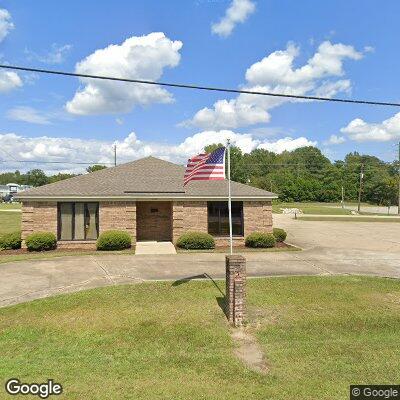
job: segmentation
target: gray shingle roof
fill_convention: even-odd
[[[105,198],[112,197],[143,198],[147,197],[172,198],[227,197],[228,181],[192,181],[183,188],[183,179],[185,167],[153,157],[149,157],[141,159],[83,175],[24,191],[19,193],[17,197],[21,199],[37,198],[61,198],[66,197],[70,198],[93,197]],[[273,193],[231,181],[232,197],[253,198],[251,197],[271,198],[278,197]]]

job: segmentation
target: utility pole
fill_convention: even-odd
[[[115,144],[113,145],[114,149],[114,166],[118,165],[117,164],[117,145]]]
[[[364,175],[364,165],[362,162],[361,167],[360,176],[359,187],[358,204],[358,213],[360,212],[361,202],[362,187]]]
[[[344,208],[344,188],[342,185],[341,190],[341,204],[343,210]]]
[[[400,215],[400,142],[399,140],[398,147],[398,175],[399,181],[398,186],[399,184],[398,197],[398,215]]]

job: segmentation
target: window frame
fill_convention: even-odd
[[[57,202],[57,241],[63,242],[80,241],[88,241],[92,242],[96,241],[99,236],[100,224],[99,219],[99,202],[77,202]],[[84,224],[85,224],[87,217],[88,204],[95,204],[97,205],[96,209],[95,218],[96,231],[97,235],[96,239],[87,239],[87,232],[84,228],[84,239],[75,239],[75,215],[76,217],[75,211],[77,203],[83,204],[84,214]],[[72,204],[72,239],[69,240],[61,239],[61,204]]]
[[[221,214],[220,209],[221,211],[222,205],[226,206],[227,209],[228,207],[228,202],[220,201],[207,201],[207,232],[213,236],[216,237],[229,237],[229,233],[227,234],[221,234]],[[217,234],[213,233],[210,233],[209,226],[210,220],[209,222],[210,216],[210,206],[212,203],[215,207],[215,203],[219,205],[218,221],[218,232]],[[233,206],[235,202],[237,204],[235,205],[240,204],[240,222],[241,230],[240,234],[232,234],[233,237],[244,237],[244,205],[243,201],[232,201],[232,206]]]

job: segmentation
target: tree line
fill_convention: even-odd
[[[244,153],[237,147],[231,146],[231,179],[243,183],[249,184],[256,187],[279,194],[280,200],[289,202],[298,201],[336,202],[341,200],[343,187],[345,201],[358,199],[361,169],[363,168],[362,191],[362,201],[383,205],[394,205],[398,203],[399,172],[398,162],[387,163],[374,156],[361,154],[354,152],[347,154],[344,159],[332,162],[317,148],[312,146],[299,148],[293,151],[288,151],[278,154],[262,149],[256,149],[249,153]],[[221,145],[216,144],[206,147],[205,151],[211,151]]]
[[[244,153],[237,147],[231,146],[231,179],[238,182],[244,183],[279,194],[280,200],[289,202],[300,201],[336,202],[341,200],[343,187],[345,200],[357,200],[358,196],[361,167],[364,172],[362,182],[362,201],[388,206],[398,204],[398,187],[399,183],[398,162],[387,163],[374,156],[368,155],[361,155],[356,152],[348,153],[344,159],[332,162],[322,154],[318,148],[310,146],[278,154],[262,149],[256,149],[249,153]],[[0,184],[15,183],[39,186],[68,178],[76,175],[61,173],[49,176],[39,169],[34,169],[23,174],[18,171],[0,174]],[[107,167],[100,165],[94,165],[87,168],[86,172],[92,172]],[[214,150],[222,144],[215,144],[205,147],[206,152]]]
[[[18,169],[14,172],[6,172],[0,174],[0,184],[15,183],[22,185],[28,185],[36,187],[66,179],[76,176],[78,175],[76,174],[60,173],[52,175],[47,175],[43,170],[39,169],[33,169],[25,173],[21,173]],[[96,164],[86,168],[86,172],[90,173],[98,170],[106,168],[106,166]]]

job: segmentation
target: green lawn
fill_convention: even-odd
[[[21,229],[21,213],[17,212],[2,212],[0,209],[0,235],[4,235],[3,234],[17,231]]]
[[[10,203],[12,204],[4,203],[0,203],[0,211],[2,210],[17,209],[21,209],[21,203]]]
[[[351,214],[350,210],[339,208],[334,207],[341,205],[337,203],[303,203],[296,202],[292,203],[275,203],[271,206],[274,213],[282,213],[281,208],[297,208],[303,211],[304,214],[333,215],[349,215]]]
[[[270,369],[268,375],[261,375],[246,368],[233,354],[234,346],[227,323],[218,303],[221,293],[211,281],[192,281],[180,285],[164,282],[109,287],[60,296],[0,309],[0,378],[2,382],[11,377],[17,377],[26,382],[39,382],[52,378],[64,385],[64,398],[73,399],[287,399],[348,399],[349,384],[358,383],[397,383],[400,379],[400,280],[360,277],[293,277],[287,278],[253,279],[248,281],[249,329],[258,339],[266,355]],[[216,281],[222,289],[225,282]]]
[[[11,262],[29,260],[43,260],[55,258],[59,257],[72,256],[87,256],[94,255],[98,256],[107,255],[114,254],[112,255],[121,254],[135,254],[135,249],[130,249],[118,251],[106,251],[102,252],[94,250],[76,249],[72,249],[70,250],[60,250],[52,251],[34,252],[30,252],[19,254],[2,254],[0,250],[0,264]]]

